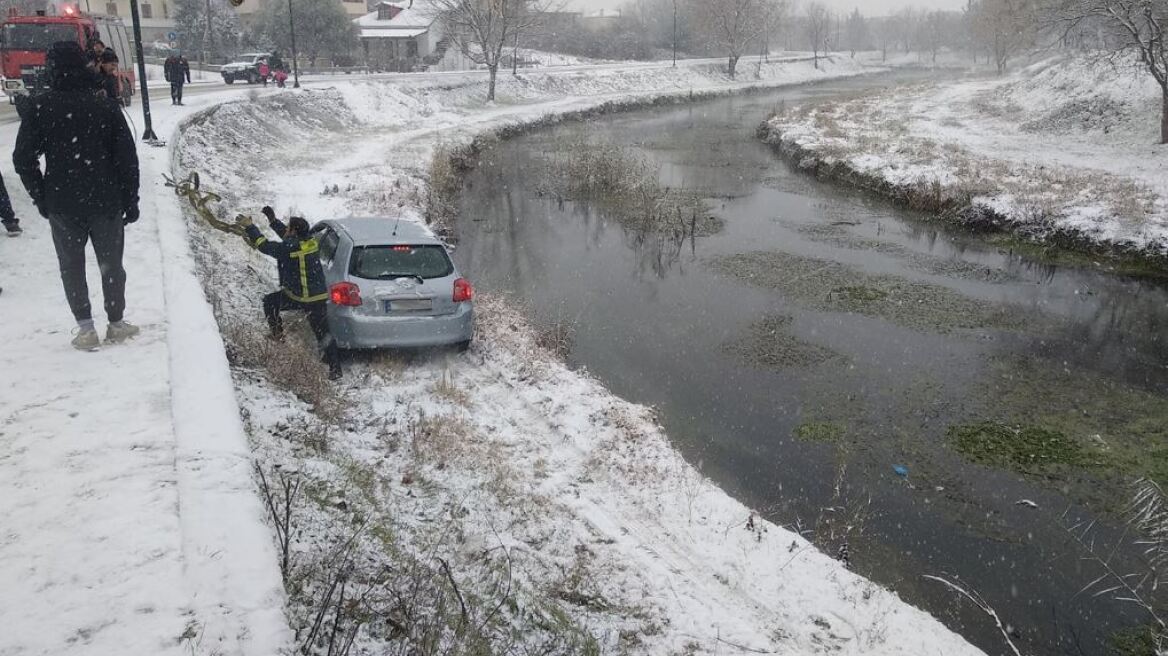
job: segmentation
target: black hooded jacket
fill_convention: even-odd
[[[57,43],[49,53],[52,60],[51,91],[29,101],[20,126],[13,155],[14,167],[41,214],[77,217],[120,215],[132,209],[136,213],[139,200],[139,166],[134,139],[117,103],[94,94],[94,77],[85,67],[84,54],[75,43],[76,52]],[[41,155],[45,155],[46,167],[42,174],[39,161]]]

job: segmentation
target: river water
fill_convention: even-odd
[[[1002,616],[1025,654],[1101,654],[1112,632],[1147,620],[1134,607],[1079,591],[1098,574],[1067,528],[1081,518],[1101,517],[1089,537],[1106,546],[1118,538],[1116,480],[1134,476],[1161,452],[1168,409],[1168,357],[1162,337],[1168,325],[1168,290],[1153,282],[1116,275],[1096,266],[1058,266],[1027,250],[963,233],[869,195],[816,180],[791,168],[755,138],[755,129],[769,112],[784,105],[826,101],[904,82],[905,78],[873,78],[826,83],[568,123],[504,142],[485,155],[464,189],[456,258],[481,290],[512,293],[524,301],[536,322],[573,325],[569,364],[589,371],[625,399],[654,406],[675,445],[704,473],[768,519],[814,536],[831,553],[846,539],[853,567],[932,613],[990,654],[1006,653],[1004,642],[989,617],[923,574],[968,582]],[[663,186],[697,192],[723,224],[713,235],[680,238],[647,235],[622,225],[603,202],[558,199],[537,181],[573,149],[613,143],[647,158]],[[984,422],[1052,427],[1091,447],[1091,467],[1030,468],[1028,474],[972,463],[954,450],[950,429]],[[1139,570],[1133,549],[1119,550],[1118,566]],[[1111,462],[1135,463],[1131,472]]]

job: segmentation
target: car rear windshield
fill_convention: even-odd
[[[3,33],[3,49],[13,50],[47,51],[52,44],[61,41],[68,41],[77,42],[79,35],[76,25],[60,24],[43,24],[15,23],[4,25]]]
[[[350,273],[357,277],[367,279],[393,279],[403,277],[419,277],[425,279],[441,278],[452,275],[454,268],[444,248],[439,245],[388,245],[386,246],[361,246],[354,249]]]

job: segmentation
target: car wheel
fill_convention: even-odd
[[[235,82],[235,79],[231,77],[226,77],[225,75],[224,80],[226,84],[231,85]]]
[[[466,353],[470,349],[473,340],[465,340],[467,341],[460,342],[455,345],[455,348],[458,353]]]

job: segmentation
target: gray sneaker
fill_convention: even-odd
[[[115,343],[120,342],[137,335],[140,331],[139,327],[133,325],[125,321],[111,322],[107,327],[106,340],[108,342]]]
[[[99,337],[95,329],[84,329],[78,331],[76,335],[71,342],[73,347],[78,350],[87,351],[93,351],[98,349],[100,345]]]

